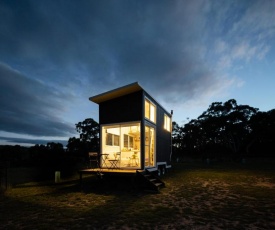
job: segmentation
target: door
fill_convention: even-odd
[[[155,148],[155,128],[150,126],[145,125],[145,167],[155,167],[156,157],[155,158],[156,153]]]

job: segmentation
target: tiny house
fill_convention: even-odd
[[[157,171],[163,174],[167,169],[171,167],[172,141],[171,137],[172,125],[172,113],[168,112],[136,82],[89,98],[89,100],[99,105],[100,144],[100,169],[119,169],[120,173],[124,170],[134,170],[132,171],[142,170]]]

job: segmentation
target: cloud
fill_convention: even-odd
[[[10,49],[17,56],[21,56],[26,60],[35,60],[31,65],[35,65],[41,60],[49,66],[68,70],[73,66],[77,69],[81,64],[88,73],[90,84],[101,89],[132,82],[137,80],[153,89],[164,90],[168,83],[179,92],[187,92],[183,96],[186,101],[192,94],[185,91],[191,87],[199,85],[196,78],[192,72],[202,80],[205,75],[209,76],[210,72],[206,69],[207,63],[202,57],[206,49],[201,39],[207,30],[205,16],[209,4],[199,1],[186,2],[178,1],[160,1],[156,2],[140,1],[97,2],[89,1],[80,1],[76,4],[66,2],[50,2],[46,4],[42,2],[30,1],[29,4],[20,3],[22,10],[10,10],[6,17],[9,24],[6,34],[7,38],[15,39],[16,47],[11,43],[1,48],[5,51],[6,57],[11,55]],[[203,71],[199,74],[198,66],[208,72]],[[56,81],[52,75],[46,77]],[[15,22],[23,19],[20,25]],[[9,5],[5,7],[10,9]]]
[[[255,60],[255,58],[259,60],[263,59],[263,58],[269,50],[269,47],[265,45],[260,43],[253,46],[248,43],[247,41],[244,41],[234,46],[231,55],[233,60],[237,59],[237,60],[239,59],[247,61],[249,61],[254,58]]]
[[[219,79],[217,73],[213,72],[208,66],[209,62],[204,56],[207,49],[206,44],[202,41],[202,37],[207,28],[205,28],[204,12],[207,8],[206,4],[198,1],[192,2],[180,2],[182,1],[168,2],[162,1],[158,4],[139,4],[133,8],[126,4],[122,7],[118,7],[117,11],[107,11],[111,14],[106,16],[102,22],[92,23],[89,25],[100,31],[100,35],[94,34],[93,39],[98,43],[94,52],[90,52],[85,62],[86,67],[91,74],[90,82],[98,87],[97,92],[104,91],[125,84],[135,81],[139,81],[145,88],[158,98],[164,101],[171,101],[177,103],[182,103],[204,94],[211,90],[212,92],[219,89],[219,84],[224,84]],[[100,18],[104,18],[104,13],[102,13]],[[123,20],[127,17],[127,21]]]
[[[257,1],[252,1],[245,10],[241,18],[237,21],[234,24],[231,31],[231,34],[239,33],[239,37],[244,37],[259,41],[265,40],[270,38],[274,36],[275,32],[275,3],[273,0],[269,0],[263,1],[259,0]]]
[[[4,90],[0,95],[9,99],[1,103],[3,124],[2,129],[9,132],[27,133],[29,129],[32,135],[64,135],[71,132],[71,124],[63,123],[69,108],[77,107],[78,113],[84,114],[79,103],[73,105],[73,100],[88,102],[88,97],[133,82],[138,82],[161,102],[170,103],[179,107],[195,101],[204,101],[208,104],[211,99],[224,94],[231,88],[241,86],[244,81],[228,73],[235,64],[244,65],[254,60],[260,61],[266,57],[272,46],[270,38],[274,38],[274,1],[244,1],[240,2],[208,1],[142,1],[89,1],[85,0],[73,1],[22,1],[16,2],[3,0],[0,4],[0,60],[10,66],[1,65],[1,73],[13,80],[1,79],[1,84],[8,87],[10,91]],[[23,119],[19,119],[18,114],[22,114]]]
[[[36,139],[24,138],[10,137],[6,137],[0,136],[0,143],[3,142],[2,144],[4,145],[7,144],[22,144],[26,146],[30,146],[38,144],[46,145],[48,143],[52,142],[56,143],[60,143],[65,147],[67,144],[67,140],[53,139]]]
[[[214,43],[214,48],[216,55],[215,59],[218,63],[217,68],[221,70],[229,70],[233,65],[235,69],[237,69],[236,65],[245,65],[248,63],[255,61],[260,61],[264,59],[271,49],[274,43],[275,29],[275,16],[274,12],[275,8],[275,2],[271,0],[261,1],[254,0],[249,2],[238,2],[237,4],[233,3],[224,5],[222,12],[218,14],[218,16],[215,28],[221,28],[216,30],[216,39]]]
[[[9,29],[6,33],[7,38],[16,39],[16,48],[12,49],[13,45],[9,43],[1,48],[7,57],[12,58],[10,50],[14,50],[12,55],[21,56],[25,63],[32,61],[32,68],[40,69],[40,78],[44,81],[62,82],[65,74],[71,72],[71,67],[85,69],[85,75],[79,76],[87,79],[92,92],[96,93],[132,82],[137,81],[165,99],[164,91],[176,100],[184,101],[196,96],[196,90],[201,93],[211,87],[216,79],[207,66],[207,62],[202,58],[206,47],[201,40],[205,27],[204,13],[207,9],[207,4],[199,1],[189,2],[176,1],[171,3],[166,1],[154,2],[143,1],[99,2],[81,1],[76,5],[71,3],[51,2],[47,4],[31,0],[29,4],[20,3],[22,10],[9,11],[7,18],[10,24]],[[62,69],[64,73],[58,76],[47,69]],[[76,80],[74,76],[66,75],[67,81]],[[24,26],[14,23],[24,18],[22,22]],[[175,92],[180,93],[178,97],[173,96]],[[38,65],[42,61],[44,65]],[[28,74],[31,71],[23,71]],[[10,5],[5,7],[11,9]],[[41,69],[45,69],[43,74]]]
[[[227,44],[226,42],[222,41],[223,42],[218,41],[216,45],[216,51],[219,55],[218,65],[217,65],[219,69],[226,69],[231,68],[234,63],[237,62],[243,61],[247,63],[251,61],[252,60],[262,60],[269,51],[270,50],[270,46],[263,43],[258,43],[254,45],[250,44],[249,41],[241,41],[241,42],[234,45],[235,44]]]
[[[74,129],[72,125],[64,122],[61,116],[65,110],[63,102],[70,99],[67,95],[60,93],[57,89],[47,86],[39,81],[31,79],[23,75],[19,72],[0,62],[0,89],[1,87],[0,96],[0,130],[8,132],[41,136],[65,136],[72,133]]]

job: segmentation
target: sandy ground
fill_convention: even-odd
[[[100,193],[96,194],[90,190],[83,192],[76,189],[66,188],[56,191],[56,186],[46,186],[14,188],[9,192],[4,195],[0,195],[0,229],[35,229],[37,228],[46,229],[42,226],[50,226],[50,223],[54,223],[52,229],[94,229],[162,229],[166,230],[175,229],[200,229],[204,230],[211,229],[217,230],[221,229],[275,229],[275,186],[274,179],[266,176],[249,176],[242,180],[235,181],[216,178],[210,178],[198,176],[191,176],[177,180],[172,178],[166,180],[166,188],[162,189],[159,194],[133,194],[137,197],[131,201],[132,192],[128,201],[128,196],[125,192],[115,194],[116,199],[112,200],[113,194]],[[143,207],[146,207],[154,218],[159,218],[160,221],[153,221],[153,223],[145,217],[139,223],[135,220],[132,222],[127,220],[135,214],[131,208],[136,206],[140,201],[142,205],[137,211],[139,215],[144,211]],[[90,211],[91,207],[97,207],[103,211],[103,207],[114,209],[108,213],[114,213],[114,218],[108,221],[108,217],[98,220],[96,218],[96,214]],[[164,212],[163,216],[157,216],[160,209],[169,210],[170,213]],[[5,213],[6,208],[13,211],[9,214]],[[64,214],[62,210],[70,211]],[[161,221],[163,217],[166,221]]]

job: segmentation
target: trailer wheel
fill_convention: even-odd
[[[163,176],[166,172],[166,167],[164,165],[162,168],[162,174]]]
[[[161,176],[162,175],[162,171],[160,166],[158,166],[158,176]]]
[[[158,166],[158,176],[161,176],[165,174],[166,173],[166,169],[165,166]]]

